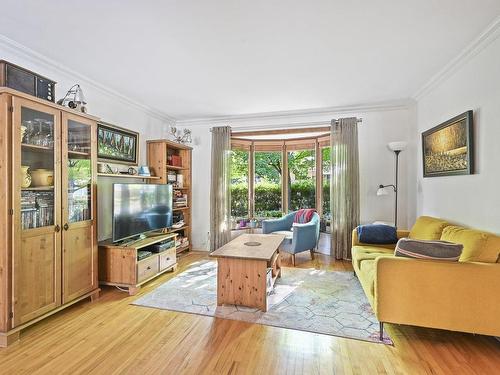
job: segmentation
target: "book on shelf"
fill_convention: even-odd
[[[176,194],[173,199],[173,204],[174,208],[187,207],[188,202],[187,195],[188,194]]]
[[[21,195],[21,225],[22,229],[31,229],[46,226],[50,226],[54,224],[54,196],[53,192],[47,192],[23,191]]]
[[[179,248],[183,248],[189,246],[189,241],[187,237],[181,237],[183,236],[179,237],[178,237],[176,241],[176,247]]]
[[[182,220],[180,221],[179,221],[173,224],[172,227],[173,229],[177,229],[182,228],[185,224],[183,220]]]

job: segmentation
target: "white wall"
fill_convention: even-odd
[[[359,126],[361,184],[361,221],[364,223],[376,220],[393,221],[393,195],[376,197],[377,185],[393,183],[394,175],[394,156],[387,148],[387,142],[398,140],[410,140],[410,129],[415,128],[413,108],[406,103],[353,109],[353,110],[310,112],[298,114],[241,117],[218,121],[182,121],[177,125],[193,128],[193,245],[195,249],[208,249],[209,212],[210,150],[210,127],[228,124],[235,128],[256,129],[279,127],[318,125],[318,123],[326,123],[333,118],[355,116],[364,118]],[[172,120],[117,95],[96,83],[29,50],[8,45],[0,41],[0,54],[2,58],[46,76],[57,81],[56,97],[60,98],[75,83],[81,84],[88,101],[89,113],[98,116],[103,120],[139,132],[141,137],[140,148],[140,163],[146,163],[145,139],[168,138],[166,132]],[[416,161],[414,152],[409,152],[417,147],[414,141],[409,146],[409,151],[401,154],[400,175],[400,199],[399,222],[401,228],[411,222],[415,216],[414,194]],[[98,234],[100,240],[111,237],[111,187],[113,182],[121,182],[121,180],[100,178],[98,182]]]
[[[165,137],[168,119],[166,120],[147,112],[134,104],[117,96],[111,94],[78,76],[73,75],[64,69],[60,69],[44,59],[36,60],[30,52],[16,50],[0,43],[0,58],[34,71],[56,81],[56,99],[62,98],[69,88],[76,83],[80,83],[88,102],[88,113],[101,118],[102,120],[140,133],[140,151],[139,164],[146,164],[146,155],[145,140]],[[124,182],[119,179],[99,178],[98,183],[98,234],[99,240],[111,237],[111,191],[113,182]],[[110,69],[110,67],[103,67],[103,69]]]
[[[500,127],[500,38],[497,38],[478,53],[463,63],[445,80],[417,102],[417,131],[415,138],[419,138],[422,132],[470,109],[474,110],[475,162],[477,172],[473,175],[427,178],[422,178],[421,146],[414,156],[418,160],[417,215],[425,214],[444,218],[454,222],[500,233],[500,153],[499,149]]]
[[[394,155],[387,147],[388,142],[401,140],[410,141],[410,131],[414,126],[414,111],[405,105],[392,108],[374,110],[358,111],[351,113],[310,113],[306,116],[289,116],[240,118],[217,121],[198,121],[194,122],[182,121],[178,125],[182,127],[186,126],[192,129],[194,142],[193,159],[193,245],[195,249],[208,249],[209,218],[210,170],[210,158],[211,138],[210,127],[217,126],[229,125],[236,129],[255,129],[285,127],[300,123],[300,126],[315,125],[319,122],[327,122],[333,118],[356,116],[364,118],[359,127],[361,201],[361,222],[365,223],[377,220],[392,221],[394,197],[391,192],[390,196],[377,197],[376,192],[379,184],[389,184],[394,182]],[[409,214],[414,217],[414,199],[408,199],[408,184],[414,185],[415,169],[414,152],[403,152],[400,157],[400,192],[399,227],[407,227]],[[416,144],[410,144],[411,149],[415,148]]]

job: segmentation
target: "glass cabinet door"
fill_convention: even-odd
[[[67,224],[85,221],[92,219],[92,163],[91,150],[92,127],[87,124],[85,124],[68,118],[66,127],[67,151],[66,165],[67,171],[67,187]]]
[[[57,152],[55,145],[57,134],[55,130],[55,115],[25,106],[20,106],[20,119],[21,125],[19,131],[21,155],[19,170],[19,183],[21,191],[21,213],[20,217],[22,230],[51,226],[55,226],[55,205],[56,200],[55,184],[57,172],[56,164]]]
[[[62,302],[67,303],[97,288],[97,249],[94,200],[96,171],[96,122],[79,115],[63,112],[62,117],[62,213],[63,217],[62,246],[62,266],[63,270],[62,287]]]
[[[22,98],[12,97],[13,113],[12,118],[13,162],[12,166],[13,184],[13,222],[14,226],[12,259],[13,269],[13,307],[12,326],[15,327],[38,317],[55,308],[61,304],[61,221],[60,128],[60,111],[48,105]]]

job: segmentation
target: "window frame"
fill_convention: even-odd
[[[248,163],[248,178],[249,182],[248,195],[248,211],[250,220],[255,218],[255,151],[282,151],[282,156],[283,170],[281,178],[281,185],[282,195],[281,200],[282,214],[288,213],[288,181],[287,177],[288,173],[288,152],[299,150],[313,150],[315,154],[315,165],[316,171],[315,175],[316,191],[315,208],[321,218],[323,215],[323,159],[322,148],[326,147],[330,145],[330,132],[312,137],[308,137],[284,139],[250,139],[240,138],[238,133],[234,134],[231,139],[231,149],[243,150],[249,152]],[[245,132],[245,136],[251,136],[252,132]],[[283,133],[288,133],[284,130]],[[252,134],[257,136],[257,133]]]

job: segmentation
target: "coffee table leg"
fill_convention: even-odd
[[[217,306],[222,306],[224,302],[225,297],[224,288],[225,288],[224,283],[223,276],[225,268],[224,266],[224,262],[222,259],[218,259],[217,284]]]
[[[276,262],[277,270],[277,277],[280,278],[281,278],[281,252],[278,251],[278,257]]]
[[[258,267],[258,272],[261,276],[263,275],[264,277],[261,277],[259,281],[258,281],[260,285],[258,289],[261,295],[260,296],[260,301],[258,301],[258,306],[262,312],[266,312],[267,310],[267,262],[260,262],[259,269]]]

